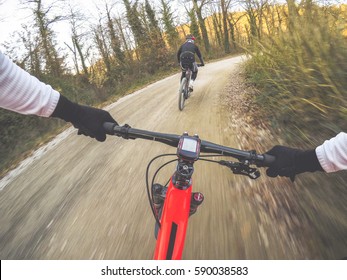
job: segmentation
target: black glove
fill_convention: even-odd
[[[106,138],[106,133],[103,127],[103,123],[110,122],[118,124],[107,111],[100,109],[92,107],[80,105],[76,103],[71,102],[65,97],[61,95],[56,108],[51,117],[57,117],[62,119],[73,124],[75,128],[79,128],[78,135],[82,134],[94,138],[99,141],[103,142]]]
[[[318,160],[314,149],[312,150],[301,150],[287,147],[283,146],[275,146],[265,154],[267,154],[275,156],[275,160],[267,170],[266,172],[269,177],[283,176],[291,178],[292,181],[294,181],[295,175],[305,172],[323,171],[323,170]]]

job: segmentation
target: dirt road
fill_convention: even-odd
[[[148,162],[155,155],[173,150],[161,144],[142,140],[133,141],[110,137],[103,144],[86,137],[77,136],[75,130],[30,164],[18,175],[7,183],[0,192],[0,259],[152,259],[155,242],[153,233],[154,223],[148,203],[145,188],[145,169]],[[284,240],[272,223],[266,214],[255,208],[244,194],[244,189],[264,183],[265,178],[256,183],[246,178],[238,178],[222,167],[197,162],[195,172],[195,190],[203,192],[205,196],[204,203],[190,221],[184,254],[184,259],[282,259],[301,258],[304,254],[300,251],[305,249],[299,244],[294,244],[290,238]],[[200,69],[193,96],[187,101],[184,111],[179,112],[177,102],[178,74],[167,78],[120,100],[108,108],[119,124],[129,123],[133,127],[161,132],[180,133],[186,131],[199,134],[201,138],[226,145],[238,147],[235,132],[227,125],[228,117],[223,105],[226,84],[236,70],[243,57],[237,57],[209,64]],[[167,168],[161,178],[165,181],[173,170],[173,166]]]

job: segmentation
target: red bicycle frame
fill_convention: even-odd
[[[196,160],[203,160],[217,163],[223,166],[230,168],[234,174],[245,175],[252,179],[257,179],[260,175],[258,170],[249,165],[268,166],[276,159],[273,156],[265,154],[258,154],[254,151],[243,151],[202,140],[199,139],[197,135],[190,137],[186,132],[182,135],[167,134],[136,129],[132,128],[127,125],[119,126],[113,123],[105,123],[104,128],[107,133],[128,139],[136,139],[138,138],[160,142],[173,147],[177,147],[177,152],[178,162],[176,171],[171,178],[167,188],[158,184],[152,183],[152,189],[155,184],[159,186],[159,200],[155,202],[149,191],[148,177],[146,175],[147,193],[151,203],[151,207],[156,220],[157,226],[159,227],[156,246],[154,255],[154,259],[181,259],[183,251],[189,216],[194,213],[203,200],[202,193],[192,193],[192,181],[191,177],[194,170],[193,165]],[[220,160],[221,161],[202,159],[199,155],[200,152],[233,157],[239,160],[239,162]],[[147,168],[147,173],[150,165],[159,156],[151,160]],[[165,195],[160,191],[165,190]]]
[[[155,250],[154,259],[162,259],[160,260],[169,259],[181,259],[183,251],[190,209],[192,187],[192,183],[185,189],[180,189],[174,186],[173,177],[172,177],[169,184],[162,212],[160,223],[161,224],[158,235]]]

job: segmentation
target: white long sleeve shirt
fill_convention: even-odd
[[[318,146],[315,151],[320,164],[324,170],[329,173],[334,172],[341,170],[347,170],[347,133],[341,132],[337,136],[325,141],[322,145]]]
[[[52,89],[52,87],[41,82],[39,80],[22,69],[14,63],[6,56],[0,52],[0,107],[23,114],[31,114],[45,117],[49,117],[53,112],[57,105],[60,96],[59,92]]]

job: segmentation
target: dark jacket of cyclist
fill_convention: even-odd
[[[186,36],[186,41],[180,47],[177,53],[177,58],[179,63],[180,63],[182,70],[181,80],[182,80],[186,73],[185,69],[190,68],[192,71],[192,77],[189,86],[192,90],[193,86],[193,82],[196,78],[197,77],[198,69],[195,59],[195,54],[197,55],[201,63],[201,66],[204,66],[204,62],[200,51],[197,45],[195,45],[195,37],[190,34]]]

